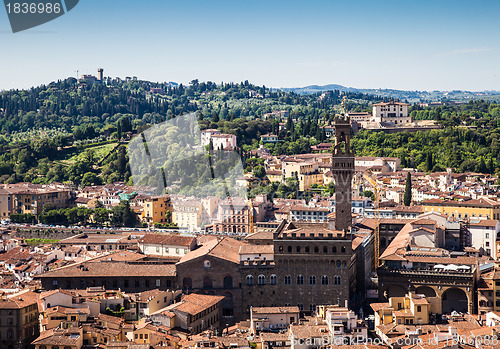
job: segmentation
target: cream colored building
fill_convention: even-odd
[[[210,141],[212,141],[213,149],[220,149],[222,146],[222,149],[233,149],[237,147],[237,139],[235,135],[229,134],[221,134],[219,130],[215,129],[209,129],[201,131],[201,146],[205,146],[209,145]]]
[[[188,199],[184,200],[175,200],[173,203],[173,209],[172,220],[177,226],[181,228],[185,228],[189,231],[197,231],[201,230],[201,226],[203,214],[203,208],[201,200],[193,200]]]
[[[166,257],[182,257],[196,247],[196,238],[192,236],[183,236],[175,234],[162,234],[156,233],[154,234],[146,234],[139,240],[138,245],[140,251],[146,255]]]
[[[384,102],[373,104],[373,118],[375,122],[384,122],[393,123],[394,125],[407,124],[412,122],[411,117],[408,112],[409,104],[400,102],[395,102],[393,99],[389,102]]]
[[[360,122],[367,122],[370,120],[371,116],[369,113],[365,112],[350,112],[352,113],[348,113],[348,115],[351,121]]]
[[[263,330],[271,330],[286,329],[292,324],[298,322],[300,313],[298,306],[283,306],[279,307],[252,307],[250,313],[250,323],[251,331],[255,333],[255,332]]]
[[[312,184],[323,185],[323,172],[319,168],[319,164],[316,162],[307,162],[287,161],[282,162],[282,173],[284,178],[292,177],[297,179],[299,183],[299,190],[304,191],[309,190]]]

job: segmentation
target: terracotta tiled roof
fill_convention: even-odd
[[[291,313],[299,313],[300,311],[298,307],[299,306],[282,306],[278,307],[252,307],[252,313],[257,314],[272,314]]]
[[[10,295],[5,299],[0,299],[0,309],[18,309],[26,307],[30,305],[38,304],[39,294],[35,293],[31,291],[24,291],[11,295]]]
[[[469,224],[471,225],[469,226],[488,227],[496,227],[497,223],[498,225],[498,220],[486,219],[478,220],[480,219],[470,219]]]
[[[274,245],[242,245],[239,250],[239,254],[273,254],[274,252]]]
[[[36,345],[57,346],[67,346],[71,347],[75,346],[80,342],[81,344],[81,329],[75,328],[71,328],[66,330],[51,330],[43,332],[32,344]]]
[[[239,249],[244,243],[228,237],[224,237],[222,238],[214,239],[207,242],[197,249],[189,252],[181,258],[181,259],[178,263],[183,263],[208,255],[218,258],[230,261],[239,264]]]
[[[271,231],[260,231],[262,232],[258,232],[251,234],[247,235],[244,239],[250,241],[255,240],[273,240],[274,233]]]
[[[195,293],[184,296],[181,301],[169,307],[169,310],[175,312],[177,311],[190,314],[191,315],[195,315],[205,310],[222,301],[226,297],[222,296],[208,295],[194,294]]]
[[[121,324],[125,321],[124,319],[117,317],[104,314],[100,313],[98,316],[99,319],[103,321],[111,323],[120,325]]]
[[[167,264],[145,264],[121,262],[112,262],[104,261],[96,262],[96,260],[92,260],[55,269],[36,276],[36,278],[69,277],[79,278],[94,277],[119,277],[142,276],[155,276],[159,277],[172,276],[176,276],[175,265]]]
[[[390,304],[387,302],[383,303],[371,303],[370,305],[372,309],[376,312],[382,309],[390,307]]]
[[[157,244],[175,246],[181,246],[190,247],[193,242],[197,238],[190,236],[183,236],[175,234],[161,234],[148,234],[142,237],[139,241],[139,243]]]
[[[309,339],[322,337],[328,334],[328,327],[325,325],[318,325],[307,324],[303,325],[292,325],[290,328],[290,332],[297,338],[305,338]]]
[[[500,202],[494,201],[489,199],[485,199],[481,198],[482,199],[472,199],[464,201],[444,200],[436,199],[432,199],[422,202],[422,205],[435,206],[451,206],[472,207],[495,208],[500,207]]]

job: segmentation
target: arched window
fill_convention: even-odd
[[[332,249],[332,253],[337,253],[337,249],[336,246],[333,246]]]
[[[301,252],[301,247],[299,246],[296,247],[296,252],[299,253]]]
[[[341,276],[337,275],[334,278],[334,284],[337,285],[341,285]]]
[[[323,275],[322,277],[321,284],[324,285],[328,285],[329,283],[329,279],[327,275]]]
[[[292,246],[288,246],[288,253],[292,253]]]
[[[340,260],[337,260],[336,262],[336,266],[337,268],[341,268],[341,264],[342,264]]]
[[[277,276],[274,274],[273,273],[270,277],[270,284],[277,284]]]
[[[279,252],[284,252],[284,250],[283,246],[280,245],[279,248]]]
[[[309,246],[306,246],[305,249],[305,253],[309,253],[310,251],[310,250]]]
[[[207,276],[205,276],[203,280],[203,288],[206,289],[211,289],[213,286],[211,277]]]
[[[346,250],[345,246],[342,246],[341,249],[341,253],[345,253],[346,251]]]
[[[266,279],[265,275],[262,275],[262,274],[258,276],[258,284],[261,285],[265,285],[266,281]]]
[[[316,285],[316,276],[312,275],[310,276],[309,277],[309,284],[312,285]]]
[[[288,285],[292,283],[291,281],[291,277],[290,275],[286,275],[284,278],[284,284],[287,284]]]
[[[315,246],[314,249],[314,253],[319,253],[319,249],[318,246]]]
[[[227,293],[224,293],[225,298],[223,302],[222,308],[222,312],[223,316],[233,316],[234,311],[233,308],[233,295],[229,292],[225,292]]]
[[[323,249],[323,253],[328,253],[328,249],[327,246],[324,246]]]
[[[297,278],[297,284],[301,285],[304,284],[304,277],[302,275],[298,275]]]
[[[253,285],[254,281],[253,280],[253,276],[251,275],[247,275],[246,278],[246,284],[249,285]]]
[[[344,270],[347,266],[346,261],[343,261],[342,264],[342,268],[344,268]]]
[[[225,276],[223,281],[224,287],[224,288],[228,289],[233,287],[233,280],[231,276]]]

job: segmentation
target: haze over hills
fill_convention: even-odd
[[[299,94],[312,94],[332,90],[338,90],[342,92],[349,92],[370,94],[382,97],[387,97],[414,102],[441,101],[467,101],[473,99],[480,99],[500,101],[500,91],[475,91],[477,92],[460,90],[444,91],[417,91],[419,90],[411,91],[392,89],[363,89],[343,86],[338,84],[330,84],[322,86],[316,85],[311,85],[303,87],[291,88],[281,88],[281,90],[288,92],[293,92]]]

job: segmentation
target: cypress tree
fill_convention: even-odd
[[[404,204],[405,206],[409,206],[411,204],[412,198],[411,178],[411,174],[409,171],[407,174],[405,190],[404,197]]]
[[[427,155],[426,162],[426,167],[428,172],[432,171],[432,170],[434,166],[433,157],[431,152],[430,151]]]

